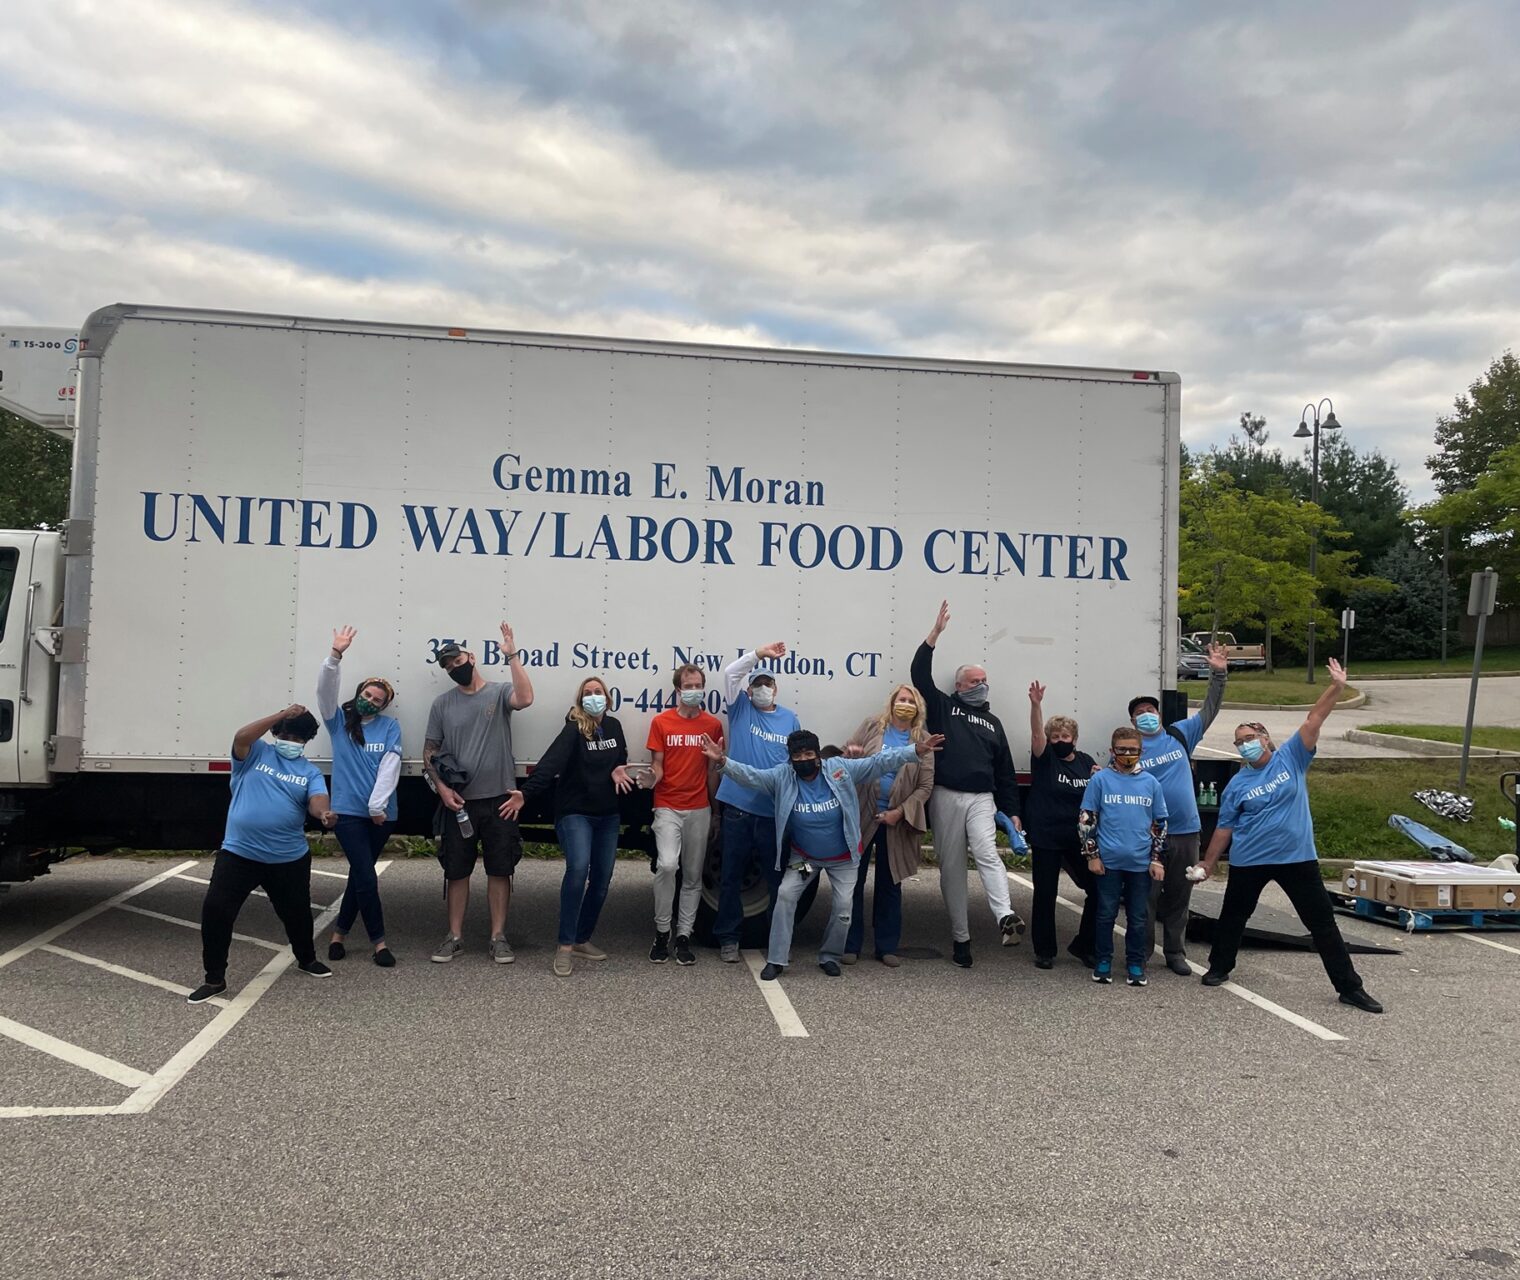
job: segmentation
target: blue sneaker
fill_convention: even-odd
[[[1111,962],[1105,961],[1097,964],[1094,968],[1092,975],[1092,981],[1101,984],[1112,984]]]
[[[1134,987],[1143,987],[1147,985],[1147,978],[1143,966],[1130,964],[1127,968],[1127,985]]]

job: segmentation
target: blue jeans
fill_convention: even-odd
[[[740,943],[743,915],[742,886],[755,866],[766,876],[773,905],[782,873],[775,870],[777,853],[774,817],[752,814],[729,804],[725,809],[723,819],[719,902],[714,925],[714,935],[720,945]]]
[[[608,892],[615,864],[620,820],[619,814],[596,816],[570,814],[556,820],[556,831],[566,864],[560,895],[558,942],[563,947],[590,941]]]
[[[1113,952],[1113,932],[1122,896],[1126,913],[1125,956],[1127,967],[1144,967],[1147,957],[1147,930],[1150,877],[1148,871],[1125,871],[1109,870],[1095,880],[1097,900],[1093,953],[1099,966],[1111,963]]]
[[[875,857],[875,871],[872,922],[874,949],[877,956],[896,954],[900,947],[902,924],[902,886],[893,880],[887,849],[887,827],[879,825],[870,845],[861,860],[853,893],[852,918],[844,948],[846,954],[860,955],[864,938],[864,905],[865,885],[871,859]]]
[[[806,877],[798,866],[791,866],[786,870],[776,893],[769,935],[767,958],[769,963],[783,967],[789,964],[797,905],[810,879],[825,872],[815,865],[808,868]],[[830,886],[830,915],[818,955],[819,964],[839,961],[851,918],[851,904],[857,879],[858,864],[850,860],[829,865],[827,872]]]
[[[361,913],[370,942],[377,943],[385,939],[384,920],[375,867],[385,843],[395,826],[393,821],[378,826],[368,817],[339,815],[335,828],[337,839],[348,861],[350,869],[339,912],[333,924],[334,931],[345,936],[351,931],[357,917]]]

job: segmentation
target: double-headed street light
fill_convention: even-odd
[[[1312,438],[1312,462],[1311,501],[1318,506],[1319,498],[1319,439],[1321,430],[1337,430],[1342,426],[1336,418],[1332,401],[1328,397],[1315,404],[1305,404],[1301,420],[1293,438]],[[1315,680],[1315,621],[1312,612],[1308,628],[1307,653],[1307,682],[1313,684]],[[1311,578],[1317,573],[1317,527],[1312,534],[1309,563]],[[1320,409],[1329,405],[1328,413],[1321,419]],[[1318,602],[1317,584],[1315,590],[1315,606]]]

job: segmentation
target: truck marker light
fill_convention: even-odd
[[[459,337],[466,336],[466,330],[461,328],[451,328],[447,331],[448,336]]]
[[[230,773],[232,768],[230,760],[214,760],[207,763],[207,768],[208,772],[221,772]]]

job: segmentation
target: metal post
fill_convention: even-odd
[[[1469,766],[1469,759],[1479,681],[1487,615],[1480,613],[1477,618],[1474,658],[1463,741],[1458,786],[1459,792],[1465,791]]]
[[[1316,408],[1313,430],[1311,497],[1312,504],[1318,505],[1318,452],[1320,425],[1318,413]],[[1315,621],[1312,611],[1308,629],[1306,682],[1312,685],[1315,681]],[[1315,578],[1317,567],[1317,524],[1312,533],[1309,563],[1310,578]],[[1312,609],[1317,608],[1318,600],[1317,581],[1313,589]]]

